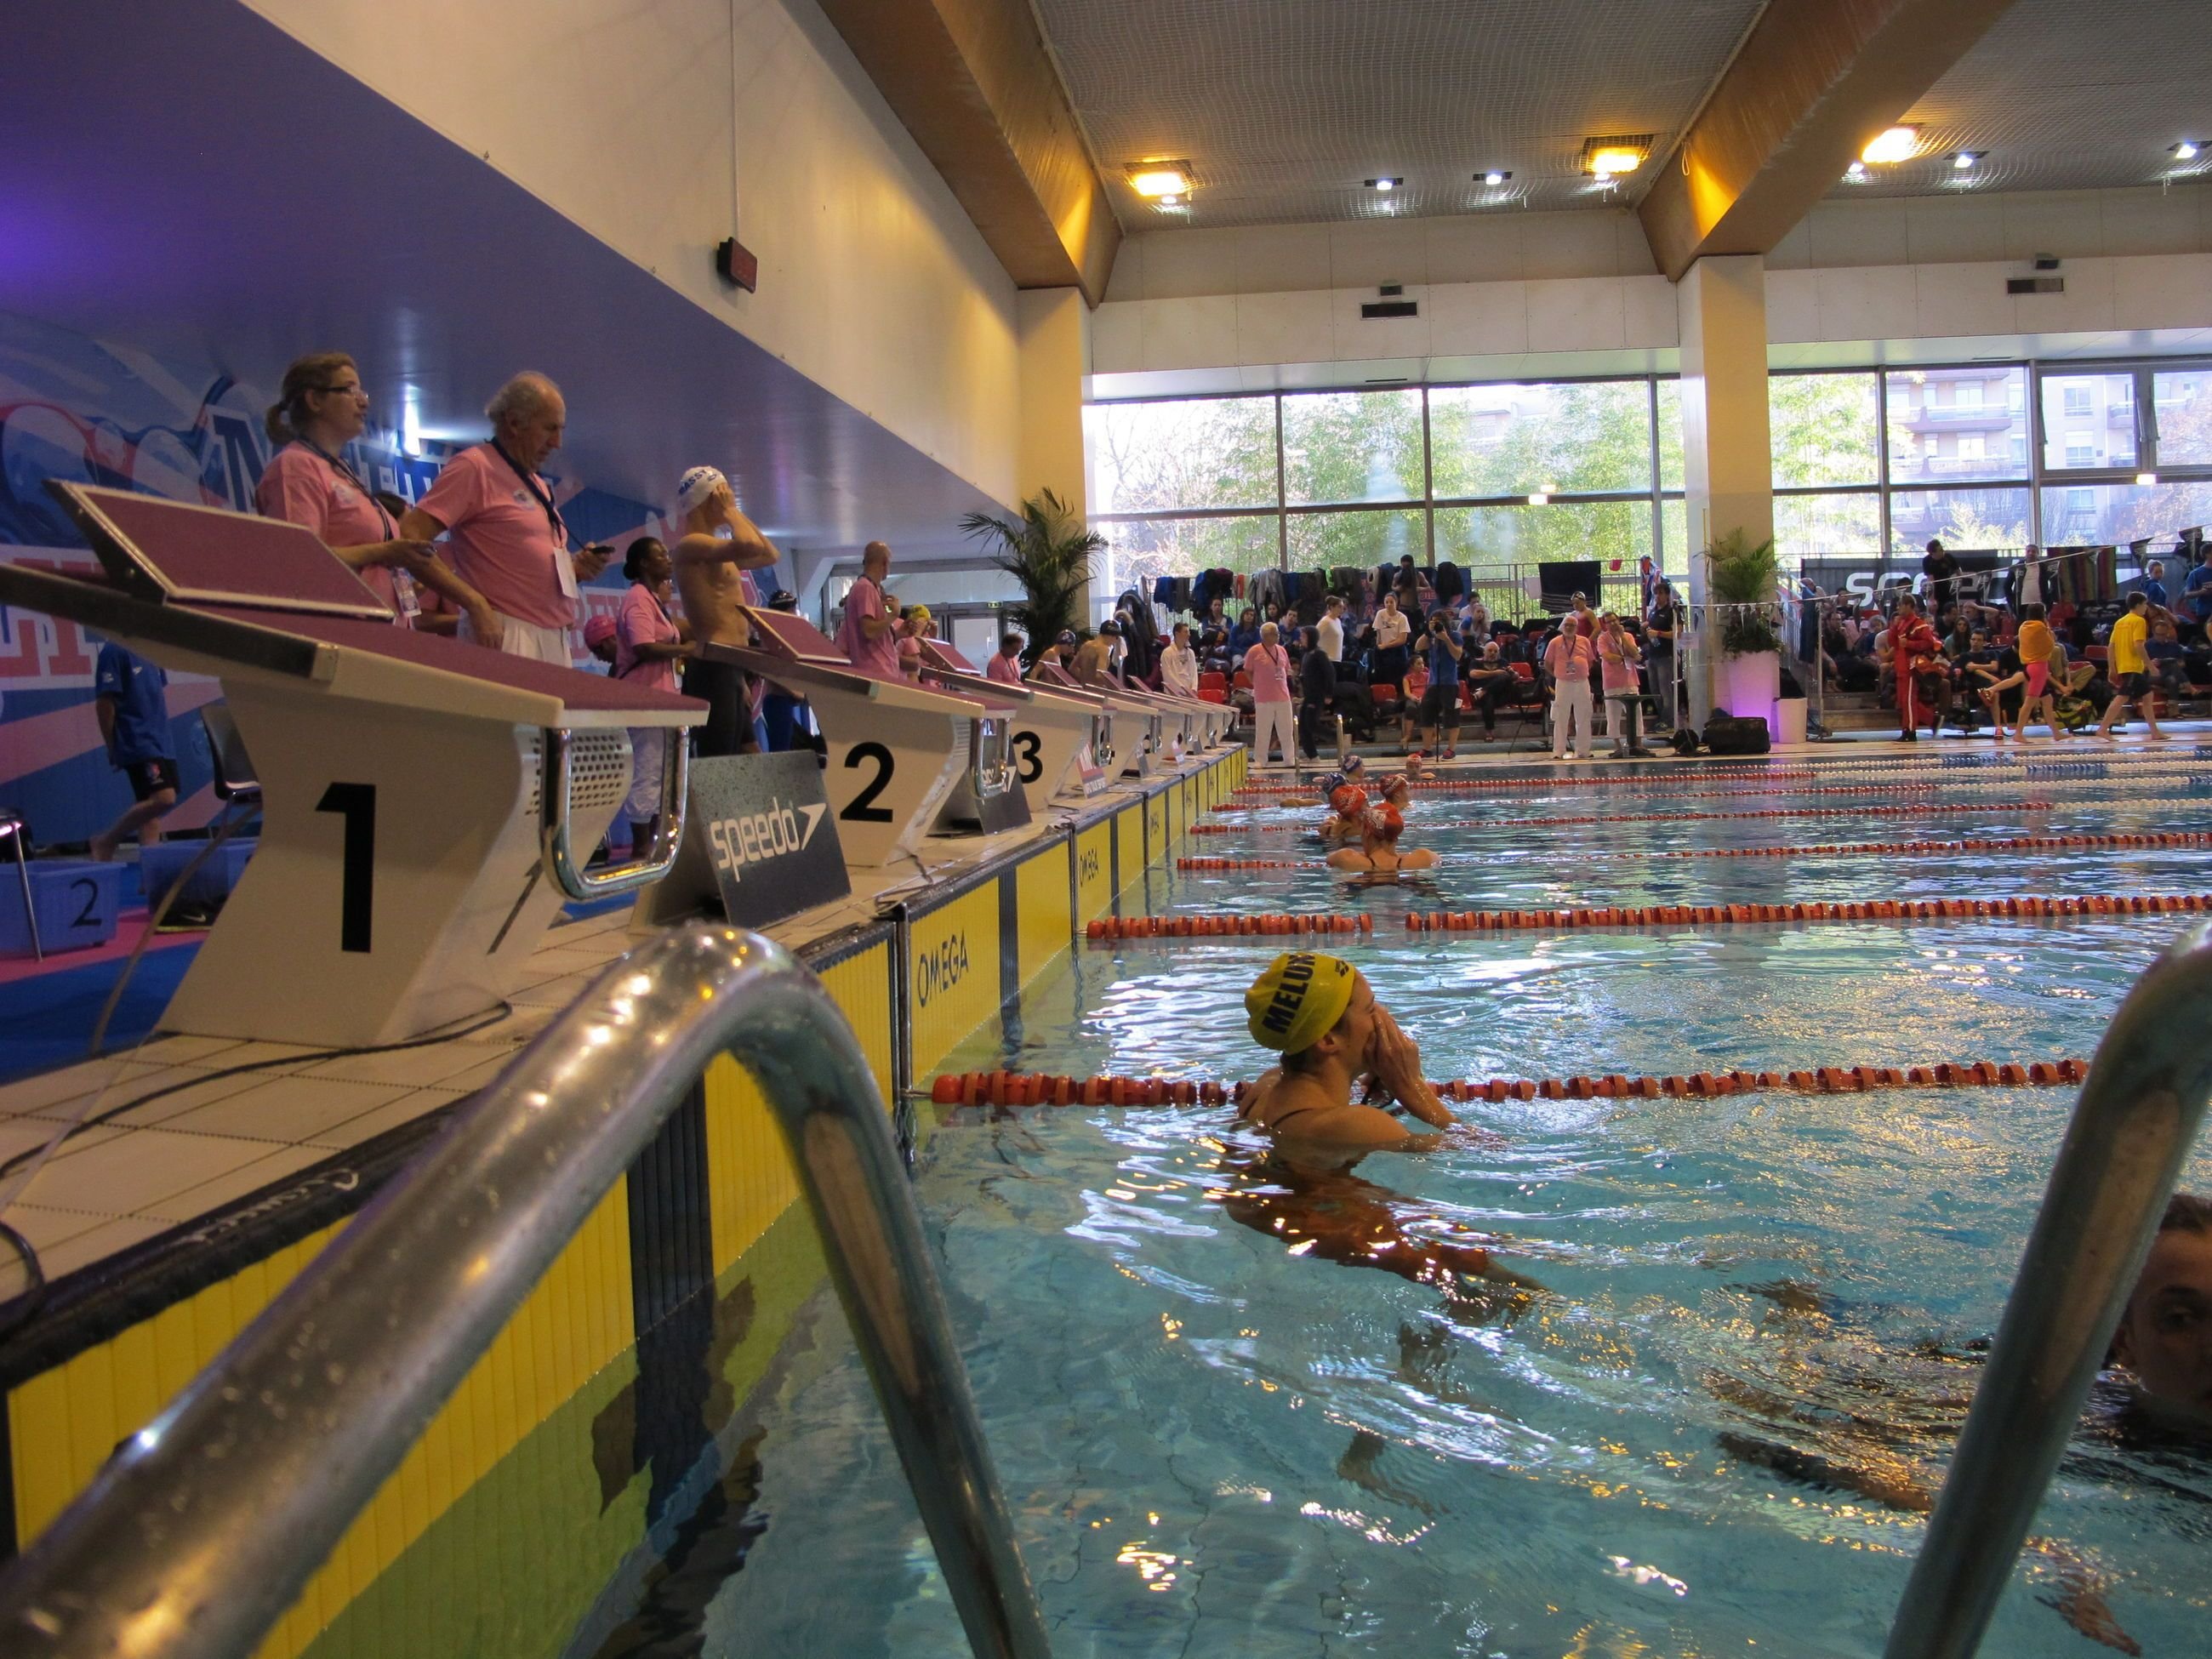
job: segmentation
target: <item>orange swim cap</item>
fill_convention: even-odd
[[[1340,817],[1348,819],[1356,818],[1367,809],[1370,801],[1366,792],[1353,785],[1345,783],[1333,792],[1329,799],[1329,805]]]

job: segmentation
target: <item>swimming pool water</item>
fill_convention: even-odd
[[[1286,1173],[1212,1110],[959,1114],[934,1136],[918,1186],[991,1443],[1061,1656],[1878,1654],[1954,1435],[2072,1103],[2071,1091],[2025,1089],[1644,1101],[1528,1101],[1461,1109],[1505,1140],[1368,1158],[1346,1176]],[[1673,1072],[2086,1055],[2133,979],[2178,930],[2178,918],[1407,936],[1406,908],[2212,890],[2212,849],[1905,858],[1650,859],[1680,848],[2205,828],[2186,755],[2051,793],[2057,808],[1973,818],[1802,818],[1516,828],[1540,815],[1668,811],[1668,793],[1634,781],[1471,802],[1418,797],[1407,831],[1447,860],[1418,886],[1361,889],[1316,870],[1152,876],[1123,909],[1368,909],[1376,934],[1345,946],[1421,1045],[1431,1077]],[[838,1314],[827,1303],[757,1424],[763,1533],[706,1613],[708,1652],[956,1655],[966,1647]],[[2063,1471],[1984,1650],[2041,1655],[2096,1650],[2053,1607],[2094,1583],[2114,1620],[2149,1654],[2202,1652],[2210,1474],[2192,1456],[2087,1432]],[[984,1035],[945,1066],[1241,1078],[1262,1061],[1242,1031],[1241,992],[1280,940],[1082,946],[1006,1032]],[[1294,1252],[1265,1224],[1272,1195],[1285,1185],[1419,1233],[1465,1230],[1545,1292],[1459,1294]],[[1261,829],[1189,842],[1188,853],[1313,857],[1309,839]],[[1312,818],[1304,806],[1254,811],[1255,826]],[[1447,815],[1498,827],[1422,833]]]

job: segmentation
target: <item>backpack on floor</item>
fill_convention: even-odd
[[[1701,745],[1698,732],[1693,727],[1686,725],[1677,727],[1668,740],[1677,757],[1694,757],[1699,750]]]
[[[1716,756],[1747,756],[1766,755],[1771,750],[1771,735],[1764,718],[1737,718],[1717,710],[1709,718],[1704,734],[1705,747]]]

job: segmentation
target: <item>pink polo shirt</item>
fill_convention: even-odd
[[[1636,690],[1641,686],[1636,659],[1627,653],[1632,648],[1632,641],[1616,650],[1601,635],[1598,648],[1603,689],[1607,695]]]
[[[416,506],[447,526],[451,560],[458,574],[483,594],[495,610],[525,623],[546,628],[571,628],[579,616],[574,571],[565,544],[537,496],[491,444],[471,447],[450,460]],[[533,474],[532,480],[549,498],[551,488]]]
[[[1562,634],[1554,637],[1546,649],[1543,665],[1559,682],[1587,681],[1589,677],[1593,653],[1590,642],[1577,635],[1571,642],[1567,635]]]
[[[640,687],[673,693],[678,690],[676,662],[669,658],[641,662],[635,654],[635,647],[648,643],[673,643],[681,638],[678,628],[666,615],[651,590],[641,581],[631,585],[617,610],[616,676]]]
[[[1291,702],[1288,655],[1281,646],[1268,647],[1264,641],[1249,648],[1243,663],[1249,680],[1255,702]]]
[[[898,638],[892,629],[871,641],[860,625],[863,618],[888,618],[881,588],[865,574],[855,581],[847,597],[837,641],[840,649],[850,659],[858,672],[883,680],[902,680]]]
[[[332,549],[374,544],[394,538],[398,528],[380,507],[319,453],[305,443],[294,442],[276,452],[255,489],[256,506],[261,515],[306,526]],[[356,573],[378,597],[398,611],[398,601],[391,568],[381,565],[365,568]]]

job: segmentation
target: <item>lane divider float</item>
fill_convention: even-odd
[[[1869,805],[1849,807],[1779,808],[1514,818],[1442,820],[1409,819],[1408,827],[1416,830],[1517,830],[1609,823],[1771,819],[1811,817],[1879,817],[1985,815],[2060,810],[2063,806],[2084,805],[2037,799],[1998,805]],[[1186,832],[1194,836],[1309,832],[1316,826],[1309,821],[1293,821],[1273,823],[1216,825],[1194,823]],[[2130,806],[2185,804],[2152,799],[2127,802]]]
[[[1941,921],[1970,919],[2047,919],[2097,915],[2139,915],[2200,913],[2212,909],[2212,894],[2167,894],[2132,896],[2017,896],[2000,899],[1887,900],[1858,902],[1589,907],[1566,909],[1409,912],[1405,919],[1408,932],[1468,932],[1835,923],[1874,921]]]
[[[1769,787],[1669,787],[1626,781],[1616,775],[1602,781],[1636,793],[1663,794],[1673,799],[1749,799],[1753,798],[1967,794],[2018,789],[2021,781],[2010,779],[1954,782],[1917,781]],[[1286,793],[1260,802],[1231,803],[1207,809],[1214,813],[1248,812],[1275,805],[1297,806],[1316,799],[1309,792],[1297,794]],[[2111,784],[2111,778],[2057,776],[2033,780],[2039,787],[2070,788]],[[2146,779],[2169,783],[2207,775],[2203,774],[2146,773]],[[1446,799],[1480,800],[1488,792],[1460,790],[1441,797]],[[1565,780],[1562,782],[1578,783],[1585,781]]]
[[[1647,860],[1727,858],[1782,858],[1819,855],[1954,856],[1968,853],[2058,850],[2094,848],[2139,849],[2212,847],[2212,833],[2170,832],[2161,833],[1970,838],[1951,841],[1791,844],[1753,847],[1684,849],[1595,855]],[[1177,859],[1176,869],[1188,873],[1270,869],[1325,870],[1325,860],[1194,856]]]
[[[1438,1097],[1459,1103],[1599,1098],[1701,1098],[1758,1092],[1843,1094],[1890,1089],[2076,1085],[2087,1076],[2088,1061],[2078,1058],[2028,1063],[1976,1061],[1896,1066],[1829,1066],[1786,1071],[1734,1071],[1664,1076],[1585,1075],[1542,1079],[1488,1079],[1431,1082]],[[1000,1072],[940,1074],[932,1083],[930,1099],[941,1106],[1151,1107],[1231,1104],[1240,1101],[1254,1083],[1122,1076],[1073,1076]]]
[[[1098,918],[1086,923],[1085,939],[1095,944],[1134,939],[1299,935],[1307,933],[1373,934],[1373,917],[1366,914],[1303,913],[1257,915],[1180,915]]]

